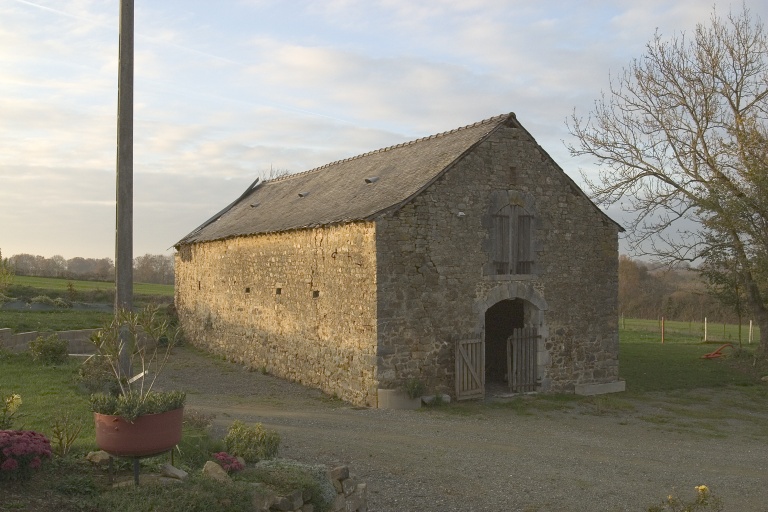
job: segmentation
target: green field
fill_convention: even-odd
[[[0,310],[0,328],[9,328],[15,333],[38,331],[55,331],[89,329],[101,327],[115,315],[110,312],[80,310],[60,309],[51,311],[5,310]]]
[[[60,278],[34,277],[28,276],[15,276],[13,280],[13,285],[63,292],[70,291],[70,284],[75,292],[85,292],[95,290],[114,290],[116,284],[112,281],[97,281],[75,280]],[[134,283],[134,295],[140,295],[173,296],[174,292],[174,285],[168,285],[145,283]]]
[[[753,384],[758,380],[755,372],[749,371],[750,364],[738,364],[752,358],[753,351],[759,344],[759,331],[755,326],[752,345],[747,342],[748,328],[742,327],[742,343],[739,351],[739,330],[737,325],[708,324],[708,342],[704,342],[704,323],[664,321],[664,343],[661,342],[661,322],[653,320],[620,319],[620,376],[627,381],[627,391],[662,391],[717,387],[730,385],[745,386]],[[737,349],[726,348],[722,351],[726,357],[719,359],[702,359],[703,355],[714,351],[727,342],[732,343]]]
[[[34,297],[45,296],[51,299],[62,298],[71,303],[105,304],[111,306],[114,301],[114,282],[76,280],[22,276],[15,276],[12,285],[4,294],[25,302],[33,302]],[[16,332],[74,330],[100,327],[112,317],[113,313],[109,311],[75,308],[57,308],[53,310],[9,309],[0,309],[0,328],[9,328]],[[172,301],[174,290],[173,285],[134,283],[134,307],[141,307],[149,303],[167,304]]]

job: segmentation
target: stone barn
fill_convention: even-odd
[[[184,331],[193,344],[247,366],[311,386],[355,404],[384,407],[383,397],[418,381],[428,393],[446,393],[458,399],[482,397],[491,392],[550,391],[589,394],[624,390],[624,383],[618,379],[618,233],[623,229],[602,212],[544,151],[511,113],[453,130],[252,185],[243,195],[176,244],[176,305]]]

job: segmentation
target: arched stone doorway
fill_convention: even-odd
[[[486,387],[498,387],[499,391],[509,387],[506,381],[508,372],[507,363],[510,359],[507,354],[506,341],[516,328],[535,332],[536,343],[531,344],[530,356],[532,361],[534,375],[538,374],[534,389],[548,389],[548,378],[545,374],[548,356],[544,347],[548,332],[544,317],[548,307],[543,295],[535,288],[533,279],[522,279],[500,282],[488,290],[486,295],[474,303],[477,322],[476,337],[456,340],[456,365],[455,378],[456,396],[458,400],[480,398],[486,395]]]
[[[520,329],[525,327],[525,302],[521,299],[508,299],[498,302],[486,310],[485,315],[485,379],[488,387],[507,383],[507,340],[512,334],[514,329]]]

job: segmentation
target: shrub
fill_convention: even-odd
[[[155,382],[170,357],[171,351],[178,337],[178,329],[170,327],[168,320],[161,315],[157,306],[148,305],[139,312],[121,310],[99,330],[90,337],[98,355],[108,363],[122,395],[134,395],[133,400],[144,403],[145,396],[151,392]],[[141,368],[142,372],[132,377],[126,370],[125,363],[122,359],[124,354],[128,354],[129,368]],[[161,353],[158,349],[161,338],[164,342],[164,349]]]
[[[31,299],[30,302],[34,304],[42,304],[51,306],[55,306],[55,301],[49,297],[44,295],[39,295],[41,296],[36,296]]]
[[[13,422],[18,410],[22,403],[21,395],[13,394],[5,396],[0,393],[0,430],[9,429],[12,427]]]
[[[54,333],[47,336],[39,336],[29,344],[29,350],[34,360],[45,365],[51,365],[62,364],[66,362],[68,358],[68,344],[66,340],[59,339],[58,334]]]
[[[215,415],[213,414],[207,414],[194,409],[186,409],[184,413],[184,422],[185,426],[205,432],[209,432],[212,426]]]
[[[58,412],[56,417],[51,425],[51,429],[53,433],[52,437],[55,443],[56,453],[59,457],[63,457],[69,453],[74,443],[80,435],[84,425],[76,416],[72,415],[68,410],[64,412]]]
[[[77,384],[90,394],[95,393],[102,393],[116,395],[120,393],[120,387],[117,383],[111,367],[107,360],[98,356],[92,356],[85,360],[78,370],[78,373],[75,379]]]
[[[232,424],[224,439],[224,442],[227,452],[235,456],[240,456],[244,458],[246,462],[257,462],[260,460],[274,458],[277,454],[280,442],[280,437],[277,432],[265,429],[262,424],[258,423],[252,426],[248,426],[238,420]]]
[[[32,431],[1,430],[0,435],[0,480],[11,480],[16,479],[23,480],[31,478],[34,471],[40,468],[45,457],[50,459],[52,454],[49,440],[42,434]]]
[[[177,409],[184,406],[186,394],[180,391],[158,392],[153,391],[143,394],[137,393],[121,394],[116,396],[99,393],[91,395],[90,399],[92,411],[101,414],[119,416],[127,421],[132,422],[139,416],[151,414],[157,414]]]
[[[406,392],[408,396],[412,399],[418,398],[424,394],[426,387],[420,379],[412,378],[407,380],[404,386]]]
[[[65,299],[59,297],[53,300],[53,305],[57,308],[71,308],[72,306],[71,302]]]

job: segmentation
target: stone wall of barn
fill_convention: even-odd
[[[579,384],[616,382],[618,378],[618,332],[617,309],[618,267],[618,227],[601,214],[523,129],[505,128],[486,140],[406,206],[376,221],[379,295],[377,317],[379,336],[377,365],[381,388],[397,388],[413,377],[426,383],[429,391],[454,393],[455,341],[482,338],[484,334],[485,311],[502,299],[523,299],[526,305],[525,324],[539,328],[538,362],[539,389],[573,392]],[[535,269],[533,275],[507,276],[489,275],[490,199],[501,191],[511,191],[510,197],[527,198],[533,211]]]
[[[264,371],[314,387],[353,403],[376,406],[376,291],[374,227],[371,223],[355,223],[346,225],[321,227],[278,234],[268,234],[181,246],[176,255],[176,304],[185,335],[194,344],[260,371]]]

